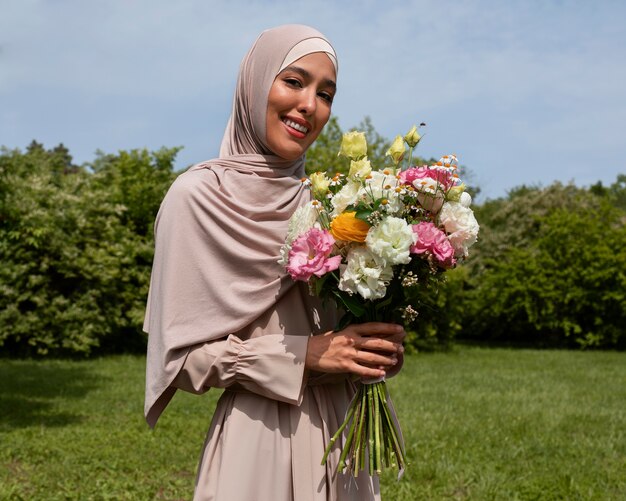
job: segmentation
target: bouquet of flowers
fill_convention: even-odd
[[[281,250],[281,261],[294,280],[307,281],[315,295],[334,300],[345,312],[337,327],[337,331],[352,323],[371,321],[414,321],[419,310],[409,302],[416,289],[422,287],[467,256],[469,247],[476,241],[479,228],[470,206],[471,198],[457,174],[458,161],[455,155],[444,156],[434,165],[411,166],[413,151],[422,138],[414,125],[405,136],[397,136],[388,151],[389,165],[375,171],[368,159],[365,133],[355,131],[344,134],[339,154],[351,160],[348,175],[338,174],[332,177],[318,171],[302,181],[312,190],[312,201],[298,209],[291,218],[286,242]],[[369,474],[379,474],[384,466],[397,465],[401,474],[407,464],[402,436],[384,380],[362,382],[347,412],[344,422],[331,439],[322,461],[324,463],[335,442],[347,430],[339,463],[339,470],[349,469],[355,476],[368,465]],[[403,169],[401,165],[406,157],[408,145],[408,163]]]

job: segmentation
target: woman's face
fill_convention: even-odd
[[[271,151],[276,155],[287,160],[295,160],[303,154],[318,136],[330,117],[332,101],[336,90],[334,65],[325,53],[317,52],[302,57],[284,69],[276,76],[269,93],[266,120],[266,142]]]

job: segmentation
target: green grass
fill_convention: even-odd
[[[388,500],[625,500],[626,492],[626,353],[483,349],[464,347],[453,353],[409,356],[402,374],[389,383],[404,429],[410,465],[402,481],[397,482],[392,471],[383,474],[383,498]],[[32,361],[0,360],[0,499],[48,500],[65,499],[190,499],[193,489],[195,467],[219,391],[212,391],[200,398],[179,392],[154,431],[149,431],[142,418],[144,358],[124,356],[87,361]]]

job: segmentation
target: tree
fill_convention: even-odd
[[[626,322],[626,213],[614,204],[607,192],[597,196],[597,188],[587,190],[570,185],[555,184],[544,189],[523,186],[511,191],[507,198],[486,202],[476,213],[481,225],[481,239],[468,266],[465,300],[464,336],[481,339],[530,343],[543,346],[626,348],[626,334],[623,329]]]
[[[93,170],[73,165],[66,149],[61,146],[48,150],[33,142],[25,152],[3,149],[0,155],[0,204],[2,216],[0,222],[0,344],[12,354],[88,354],[98,351],[121,351],[143,348],[146,341],[140,332],[152,258],[151,224],[161,199],[174,176],[172,168],[176,150],[164,150],[150,155],[146,151],[122,152],[116,156],[100,156]]]
[[[306,173],[310,174],[318,171],[333,174],[336,172],[345,172],[349,166],[346,159],[338,156],[343,133],[340,127],[336,116],[331,116],[326,126],[313,144],[306,153]]]

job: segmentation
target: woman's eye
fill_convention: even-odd
[[[326,92],[320,92],[318,95],[323,99],[329,103],[332,103],[333,101],[333,95],[330,94]]]
[[[291,86],[296,87],[301,87],[301,85],[300,81],[294,78],[285,78],[284,82]]]

